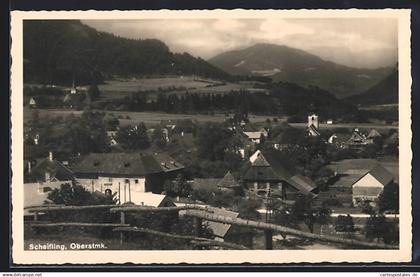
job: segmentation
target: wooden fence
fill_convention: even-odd
[[[120,233],[120,244],[124,243],[124,234],[139,232],[151,234],[158,236],[167,237],[184,240],[196,245],[207,245],[224,247],[230,249],[248,249],[241,245],[213,240],[200,237],[202,225],[202,220],[211,221],[263,230],[265,235],[265,249],[272,249],[273,232],[277,232],[283,234],[291,235],[316,241],[325,242],[349,246],[355,248],[390,249],[398,249],[393,245],[361,241],[360,240],[348,239],[325,235],[320,235],[299,230],[280,225],[263,222],[223,216],[215,214],[209,208],[198,205],[188,204],[187,205],[178,207],[155,207],[132,205],[128,206],[120,205],[69,206],[56,206],[29,207],[28,210],[34,213],[34,223],[30,226],[34,228],[67,227],[94,227],[98,228],[113,227],[113,231]],[[184,210],[186,216],[194,217],[196,221],[195,227],[197,236],[184,236],[156,231],[146,228],[141,228],[127,224],[125,218],[126,213],[153,212],[163,212],[180,211]],[[109,213],[120,213],[120,223],[93,223],[71,222],[37,223],[38,219],[38,213],[42,212],[59,211],[71,211],[92,210],[95,209],[109,209]]]

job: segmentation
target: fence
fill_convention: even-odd
[[[124,233],[146,233],[169,238],[184,240],[192,244],[199,245],[218,246],[230,249],[248,249],[244,246],[231,243],[218,241],[201,237],[202,220],[212,221],[227,224],[252,228],[264,231],[265,239],[265,249],[273,249],[273,232],[278,232],[284,235],[291,235],[312,240],[349,246],[355,248],[392,249],[398,249],[393,245],[341,238],[328,235],[320,235],[302,231],[280,225],[245,219],[228,217],[214,214],[207,208],[202,206],[191,204],[187,205],[178,207],[157,207],[130,205],[131,206],[111,205],[77,206],[45,206],[28,208],[29,212],[34,212],[34,223],[30,226],[34,228],[67,227],[93,227],[98,228],[113,227],[113,231],[120,234],[120,243],[124,244]],[[141,228],[137,226],[131,226],[126,223],[125,217],[126,213],[157,212],[167,212],[180,211],[185,210],[185,215],[195,219],[196,236],[185,236],[161,232],[146,228]],[[120,213],[120,223],[92,223],[70,222],[38,223],[38,213],[42,212],[59,211],[70,211],[93,210],[96,209],[109,209],[109,213]]]

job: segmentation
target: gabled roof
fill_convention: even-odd
[[[74,173],[68,168],[58,161],[56,160],[50,160],[49,157],[36,162],[38,163],[31,169],[31,173],[29,173],[27,177],[27,181],[31,182],[40,181],[45,181],[45,173],[49,173],[50,179],[54,179],[58,181],[69,181],[74,179]]]
[[[367,138],[381,137],[381,134],[377,131],[374,129],[372,129],[368,135]]]
[[[309,178],[299,174],[291,177],[287,182],[301,192],[305,194],[310,194],[312,190],[313,190],[316,188],[316,184],[310,179]]]
[[[137,205],[140,205],[153,207],[174,206],[176,205],[165,195],[150,193],[145,193],[132,191],[131,194],[131,202],[132,202]]]
[[[349,140],[348,141],[349,144],[354,143],[355,143],[355,141],[359,140],[363,142],[366,141],[366,137],[362,134],[357,131],[353,131],[353,132]]]
[[[368,173],[378,180],[381,184],[386,185],[392,181],[394,177],[393,176],[390,172],[380,165],[378,165],[376,166],[368,172]]]
[[[358,174],[363,175],[365,174],[371,169],[378,165],[378,161],[377,161],[373,159],[344,159],[344,160],[333,162],[329,165],[327,167],[334,171],[338,174]]]
[[[257,166],[259,167],[263,166],[261,167],[269,167],[270,165],[267,161],[262,153],[260,153],[256,159],[252,164],[252,166],[257,167]]]
[[[246,171],[243,178],[244,180],[253,181],[277,181],[281,180],[262,154],[260,154],[256,160],[251,165]]]
[[[232,225],[230,224],[221,223],[212,221],[203,221],[203,223],[207,224],[209,228],[213,231],[213,233],[216,237],[223,238],[225,237]],[[216,215],[228,217],[233,218],[237,218],[239,215],[239,213],[219,208],[209,207],[208,206],[208,211]]]
[[[242,132],[250,139],[260,139],[262,135],[263,134],[259,131],[255,132]]]
[[[217,186],[219,187],[232,188],[237,187],[239,186],[234,177],[229,170],[224,177],[218,182]]]
[[[175,171],[185,167],[165,153],[153,154],[131,153],[92,153],[83,157],[73,168],[74,174],[93,174],[131,176],[145,176],[150,174]]]

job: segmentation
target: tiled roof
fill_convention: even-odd
[[[91,153],[81,159],[73,168],[74,174],[93,174],[131,176],[145,176],[150,174],[173,171],[183,169],[183,165],[176,161],[168,155],[164,153],[154,154],[128,153]]]
[[[45,181],[45,173],[48,172],[50,176],[50,179],[55,179],[59,181],[65,181],[74,179],[74,175],[72,171],[57,160],[50,160],[49,157],[41,160],[37,161],[36,165],[32,168],[31,173],[28,174],[26,179],[28,182]]]
[[[370,174],[378,180],[381,184],[385,185],[389,183],[393,180],[394,177],[393,176],[390,172],[380,165],[377,165],[377,166],[370,170],[369,173]]]

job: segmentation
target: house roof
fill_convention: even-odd
[[[270,165],[266,160],[262,154],[260,154],[253,164],[251,164],[245,172],[243,179],[245,180],[252,181],[279,181],[280,179],[279,177]]]
[[[217,186],[220,187],[230,188],[237,187],[239,186],[234,177],[229,170],[224,177],[218,182]]]
[[[371,159],[344,159],[344,160],[333,162],[329,165],[327,167],[334,171],[338,174],[358,174],[363,175],[365,174],[371,169],[378,165],[378,161]]]
[[[68,168],[58,161],[56,160],[50,160],[49,157],[41,160],[37,161],[36,165],[31,169],[31,173],[28,173],[27,177],[27,181],[32,182],[41,181],[45,181],[45,173],[49,173],[51,179],[55,179],[59,181],[68,181],[74,179],[74,173]]]
[[[228,224],[211,221],[203,221],[203,223],[206,223],[210,229],[212,229],[214,235],[221,238],[224,238],[228,232],[231,227],[231,224]],[[231,211],[225,209],[210,207],[208,205],[208,211],[216,215],[234,218],[237,218],[239,215],[239,213]]]
[[[368,135],[367,138],[381,137],[381,134],[377,131],[374,129],[372,129]]]
[[[91,153],[84,157],[73,167],[73,171],[77,174],[95,174],[112,175],[135,176],[145,176],[150,174],[175,171],[185,167],[165,153],[153,154],[131,153]]]
[[[145,193],[132,191],[131,194],[131,202],[132,202],[137,205],[140,205],[154,207],[171,206],[175,206],[175,204],[165,195],[150,193],[151,192]]]
[[[316,188],[316,184],[310,179],[307,177],[298,174],[291,177],[288,181],[288,183],[300,191],[306,194],[310,194],[312,190]]]
[[[260,139],[262,135],[263,134],[259,131],[255,132],[244,132],[245,135],[250,139]]]
[[[264,154],[266,159],[270,165],[279,177],[281,180],[285,180],[289,179],[292,175],[291,172],[284,167],[282,162],[277,158],[274,152],[268,152]]]
[[[386,169],[380,165],[378,165],[376,166],[368,172],[371,175],[378,180],[381,184],[385,185],[391,182],[393,179],[394,178],[392,174]]]

